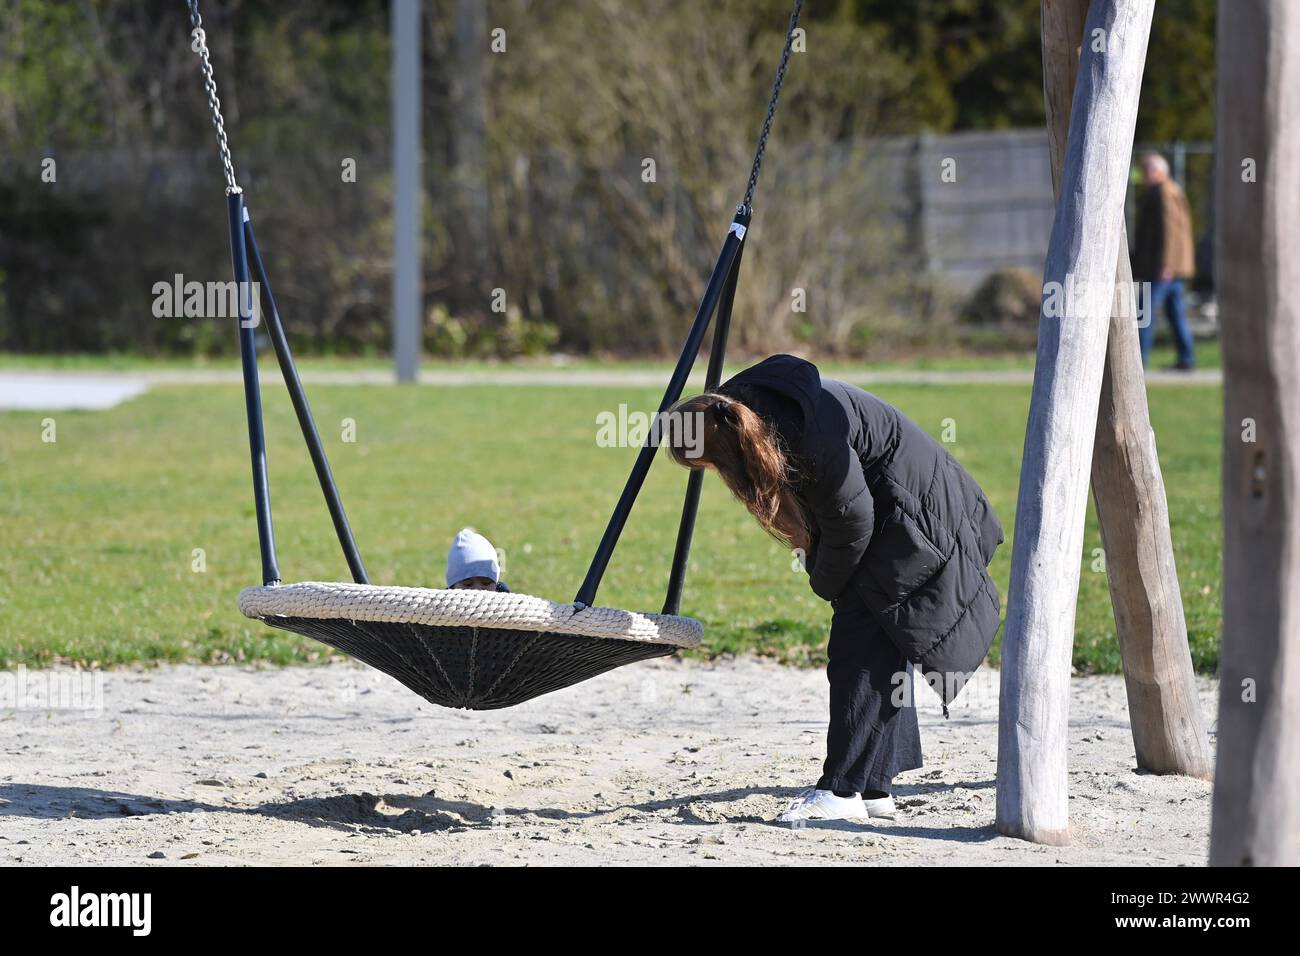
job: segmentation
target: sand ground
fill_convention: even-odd
[[[999,836],[993,829],[997,723],[997,672],[983,670],[945,722],[928,690],[920,691],[926,767],[899,777],[895,793],[907,817],[893,824],[841,825],[793,830],[768,822],[819,773],[826,715],[823,673],[743,658],[706,663],[672,660],[637,664],[509,710],[476,713],[433,708],[385,676],[351,663],[284,669],[225,666],[176,666],[111,671],[94,678],[68,671],[26,672],[21,695],[11,672],[8,703],[0,709],[0,864],[242,865],[247,864],[616,864],[1203,865],[1206,857],[1211,785],[1201,781],[1135,771],[1122,678],[1110,676],[1073,679],[1070,739],[1071,847],[1042,847]],[[89,691],[92,709],[52,709],[43,702],[75,685]],[[1214,686],[1202,678],[1200,701],[1213,728]]]

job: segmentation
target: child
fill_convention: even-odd
[[[472,589],[508,592],[509,588],[500,579],[500,564],[496,550],[488,539],[470,528],[463,528],[456,536],[448,553],[446,576],[447,587],[454,589]]]

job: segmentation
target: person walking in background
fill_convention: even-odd
[[[1137,281],[1150,283],[1150,295],[1138,297],[1144,305],[1140,312],[1139,339],[1144,367],[1148,364],[1155,333],[1156,318],[1163,307],[1171,326],[1177,350],[1176,370],[1192,370],[1195,366],[1192,338],[1186,315],[1183,279],[1194,274],[1194,245],[1190,210],[1184,191],[1171,177],[1168,162],[1158,152],[1147,152],[1139,158],[1145,187],[1138,204],[1138,219],[1132,257],[1133,276]]]

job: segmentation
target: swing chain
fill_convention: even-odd
[[[242,192],[236,181],[232,158],[226,132],[212,66],[197,0],[188,0],[192,29],[191,33],[194,43],[193,48],[200,58],[203,78],[213,125],[216,131],[225,177],[227,183],[226,194],[231,195]]]
[[[746,216],[752,216],[752,201],[757,184],[780,93],[784,82],[804,0],[795,0],[780,61],[744,197],[736,212]]]

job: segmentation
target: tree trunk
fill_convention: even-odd
[[[486,152],[487,108],[484,73],[489,41],[486,1],[482,0],[456,0],[452,81],[452,130],[453,176],[457,217],[452,226],[463,286],[464,306],[473,313],[486,313],[489,240],[491,234]]]
[[[1111,316],[1092,464],[1092,480],[1123,666],[1137,766],[1156,773],[1180,773],[1204,779],[1212,777],[1213,761],[1197,694],[1169,525],[1167,499],[1150,420],[1135,319],[1136,312],[1126,230],[1121,217],[1115,303]],[[1058,189],[1069,127],[1069,113],[1089,0],[1042,0],[1041,11],[1045,98],[1053,182]]]
[[[1300,5],[1291,0],[1239,0],[1219,5],[1217,33],[1216,278],[1224,325],[1223,564],[1223,636],[1217,768],[1209,862],[1213,865],[1295,865],[1300,813],[1300,518],[1296,508],[1300,492],[1300,311],[1296,298],[1300,285]]]
[[[1138,101],[1154,0],[1094,0],[1084,35],[1104,37],[1104,51],[1085,43],[1071,117],[1067,157],[1044,272],[1044,299],[1017,507],[1007,616],[1003,641],[997,786],[997,827],[1000,832],[1038,842],[1064,844],[1069,842],[1066,753],[1071,656],[1088,485],[1113,295],[1113,284]]]
[[[420,281],[423,189],[420,180],[421,143],[420,122],[420,78],[421,0],[390,0],[392,51],[393,195],[394,260],[393,273],[393,347],[397,377],[400,382],[416,382],[422,349],[423,309]]]

